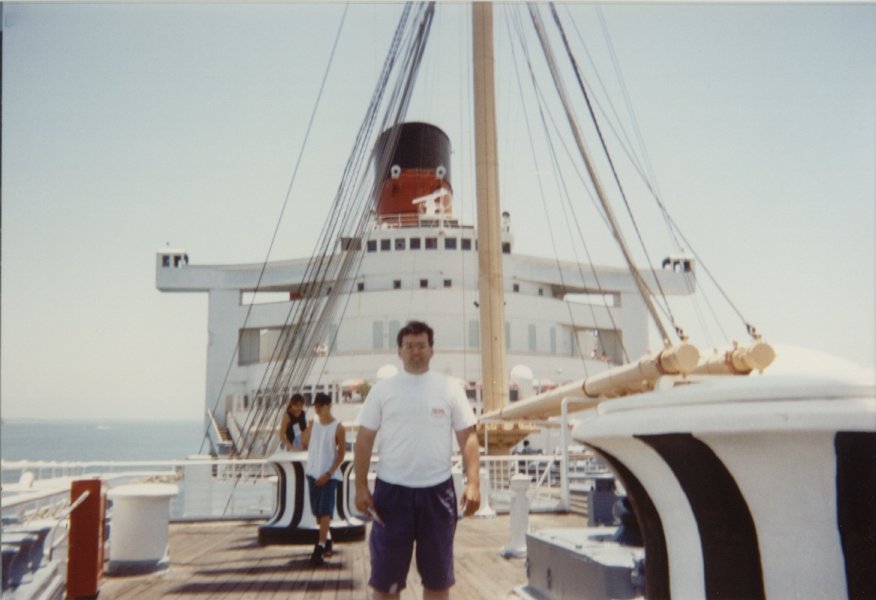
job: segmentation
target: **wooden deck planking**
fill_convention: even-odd
[[[171,598],[190,600],[210,598],[258,600],[277,599],[340,600],[361,600],[370,597],[368,583],[370,564],[367,541],[336,544],[334,556],[322,567],[313,568],[308,564],[312,545],[259,545],[257,539],[258,522],[252,521],[171,524],[169,541],[171,566],[164,572],[140,576],[107,576],[102,580],[100,599],[138,599]],[[508,516],[486,519],[464,519],[458,524],[455,548],[457,582],[451,596],[462,599],[506,600],[514,587],[526,581],[525,560],[500,558],[499,550],[511,540]],[[585,521],[576,515],[534,514],[530,516],[530,531],[551,527],[583,527]],[[421,599],[423,589],[413,563],[407,586],[401,595],[402,600]]]

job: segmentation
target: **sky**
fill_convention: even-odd
[[[3,418],[199,419],[204,407],[207,300],[200,294],[162,294],[155,289],[155,253],[163,247],[185,248],[195,265],[264,261],[299,158],[300,162],[271,259],[305,257],[314,248],[401,9],[400,4],[339,4],[5,4],[3,25],[2,292],[0,299],[0,412]],[[771,341],[810,347],[870,367],[874,364],[876,181],[876,4],[612,4],[601,7],[575,3],[559,7],[576,25],[567,33],[575,46],[583,39],[608,91],[593,92],[599,104],[629,128],[629,112],[619,91],[625,88],[661,198],[688,241],[745,317]],[[517,253],[582,259],[559,208],[549,208],[549,199],[561,196],[535,104],[519,67],[522,48],[509,42],[515,21],[509,8],[496,8],[498,126],[500,141],[500,203],[511,215]],[[474,223],[468,6],[441,2],[408,118],[431,121],[449,133],[453,146],[454,210],[465,222]],[[643,235],[657,260],[678,251],[641,183],[627,188]],[[578,214],[591,255],[598,264],[621,264],[597,214]],[[707,348],[719,336],[717,327],[699,324],[708,304],[690,301],[676,313]],[[700,284],[730,338],[745,340],[745,332],[697,267]],[[343,15],[342,33],[307,144],[302,144]],[[566,182],[582,207],[591,202],[572,179]],[[546,101],[553,119],[564,119],[554,99]],[[629,160],[617,159],[621,175],[633,175]],[[618,70],[614,70],[604,31],[608,32]]]

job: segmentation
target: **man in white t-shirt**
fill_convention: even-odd
[[[398,332],[398,352],[405,369],[395,376],[379,382],[370,390],[358,419],[359,426],[354,453],[357,509],[364,514],[371,514],[374,520],[369,540],[372,570],[369,584],[374,590],[374,599],[398,598],[405,586],[415,543],[418,570],[422,578],[424,599],[449,598],[449,589],[455,582],[453,567],[453,541],[457,519],[457,501],[451,475],[454,432],[463,456],[466,478],[461,504],[465,516],[475,513],[480,506],[479,447],[475,429],[476,419],[464,391],[457,381],[429,370],[434,341],[433,330],[425,323],[413,320]],[[380,458],[373,497],[369,490],[367,480],[375,438],[380,431]]]

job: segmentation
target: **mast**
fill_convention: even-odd
[[[479,302],[483,407],[485,412],[499,409],[506,406],[504,306],[498,188],[498,168],[495,100],[492,2],[472,2],[473,65],[477,216],[479,276]]]
[[[492,2],[472,2],[473,71],[477,210],[480,337],[483,413],[491,413],[507,407],[507,385],[506,381],[504,296],[501,247],[501,229],[499,205],[494,63]],[[529,425],[516,423],[510,428],[501,423],[481,424],[477,427],[480,441],[490,455],[508,454],[511,447],[535,429]],[[506,471],[498,476],[508,476]]]

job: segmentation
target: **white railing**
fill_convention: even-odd
[[[504,456],[481,456],[481,466],[486,472],[489,479],[490,501],[492,508],[501,513],[507,511],[512,493],[510,486],[512,475],[523,474],[530,478],[531,484],[527,495],[529,499],[531,510],[537,512],[568,510],[568,505],[563,502],[563,478],[574,480],[586,487],[590,487],[588,481],[609,472],[605,465],[591,452],[577,452],[569,454],[565,461],[562,454],[524,454]],[[454,463],[455,468],[462,469],[461,458]],[[564,463],[569,465],[568,473],[564,471]]]
[[[265,518],[273,514],[277,498],[275,467],[265,459],[213,459],[205,458],[173,461],[79,462],[31,461],[1,461],[3,485],[2,511],[4,515],[50,512],[56,504],[69,502],[70,482],[75,479],[100,476],[110,488],[131,482],[153,482],[172,483],[179,486],[180,492],[171,502],[171,520],[199,520]],[[566,462],[561,454],[534,454],[503,456],[481,456],[481,466],[489,476],[491,502],[498,512],[503,512],[511,497],[510,482],[513,475],[522,473],[530,478],[531,486],[528,494],[533,510],[546,511],[568,509],[563,503],[562,480],[582,481],[606,473],[606,467],[591,453],[572,453]],[[454,466],[461,469],[461,459],[457,458]]]
[[[254,518],[266,517],[272,514],[276,500],[276,475],[273,467],[265,459],[245,460],[231,460],[193,459],[176,461],[78,462],[33,461],[0,462],[2,468],[3,490],[2,506],[3,514],[18,517],[36,512],[45,513],[47,504],[68,501],[71,482],[76,479],[98,477],[106,481],[109,488],[132,482],[152,482],[173,483],[179,486],[180,492],[171,502],[171,520],[200,520]]]

